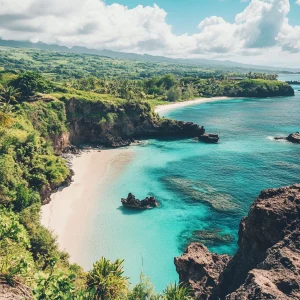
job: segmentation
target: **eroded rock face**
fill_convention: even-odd
[[[52,136],[51,138],[53,142],[53,147],[56,154],[59,154],[63,153],[66,148],[70,146],[69,134],[68,132],[64,132],[60,134],[56,136],[57,135]]]
[[[300,183],[290,186],[277,189],[271,189],[263,191],[251,207],[248,216],[241,221],[239,232],[238,250],[235,256],[223,265],[219,263],[223,260],[223,256],[207,253],[207,249],[202,244],[192,244],[181,258],[175,258],[175,264],[181,281],[191,284],[194,289],[198,299],[300,299]],[[203,269],[203,263],[194,257],[209,257],[211,262]],[[215,280],[206,280],[212,272]]]
[[[209,295],[211,295],[214,288],[216,288],[219,282],[219,276],[226,266],[230,259],[229,255],[218,255],[210,252],[203,244],[197,243],[191,243],[186,250],[184,254],[180,257],[176,257],[174,261],[177,271],[179,275],[180,282],[190,285],[197,295],[198,299],[209,299]]]

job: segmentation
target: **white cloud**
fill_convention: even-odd
[[[289,0],[252,0],[243,12],[237,15],[234,23],[229,23],[220,17],[214,16],[202,20],[199,24],[197,33],[192,35],[176,35],[172,33],[172,28],[166,21],[167,13],[156,5],[144,7],[140,5],[132,9],[119,4],[108,5],[102,0],[0,0],[0,38],[9,39],[39,41],[69,46],[75,45],[98,49],[109,49],[123,51],[164,55],[175,57],[192,56],[204,56],[224,58],[237,57],[257,57],[261,51],[273,53],[280,51],[288,51],[292,53],[300,53],[300,26],[292,26],[288,24],[287,14],[290,10]],[[277,48],[275,52],[270,50]]]
[[[296,3],[296,4],[300,5],[300,0],[297,0]]]

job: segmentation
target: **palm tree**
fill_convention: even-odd
[[[0,126],[5,127],[9,127],[13,122],[13,120],[11,116],[12,113],[14,108],[13,106],[7,103],[0,103]]]
[[[193,299],[191,290],[188,286],[181,284],[177,285],[176,282],[173,286],[172,282],[163,292],[162,299],[165,300],[191,300]]]
[[[17,98],[20,94],[18,90],[12,86],[8,85],[5,85],[1,87],[0,92],[0,101],[5,102],[8,104],[13,103],[18,103]]]
[[[87,288],[90,295],[89,299],[100,300],[106,300],[125,299],[128,289],[128,278],[123,276],[123,260],[118,259],[114,262],[111,262],[103,257],[93,265],[93,269],[88,273],[87,278]]]

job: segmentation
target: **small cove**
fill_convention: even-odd
[[[135,158],[124,166],[113,181],[108,178],[98,187],[99,193],[95,207],[89,216],[89,227],[86,231],[80,249],[81,254],[78,263],[89,269],[94,261],[104,256],[110,259],[125,259],[125,274],[130,277],[133,284],[137,283],[141,272],[150,277],[159,292],[171,281],[175,281],[178,277],[173,264],[173,257],[181,254],[190,240],[204,240],[210,249],[219,253],[235,254],[236,248],[238,225],[242,217],[247,214],[249,207],[262,189],[288,185],[299,181],[300,173],[300,147],[291,143],[274,141],[272,137],[291,133],[299,130],[300,94],[295,86],[296,96],[267,99],[237,99],[212,102],[180,108],[164,114],[168,117],[186,121],[192,121],[205,126],[209,132],[219,133],[221,139],[218,145],[195,142],[191,139],[177,140],[149,140],[139,146],[131,147]],[[137,212],[123,209],[120,204],[121,197],[126,197],[130,191],[140,199],[153,194],[161,202],[161,207],[149,211]],[[112,167],[111,172],[119,172]]]

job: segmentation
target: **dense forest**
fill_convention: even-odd
[[[40,210],[43,203],[57,187],[70,181],[70,171],[55,147],[55,139],[68,132],[66,105],[70,99],[79,99],[83,101],[97,101],[116,108],[125,103],[132,102],[151,117],[156,117],[149,107],[161,103],[180,101],[197,97],[228,96],[246,96],[257,97],[290,95],[294,92],[288,84],[277,81],[276,75],[252,73],[242,74],[229,74],[216,70],[204,70],[190,67],[142,62],[126,62],[86,55],[60,54],[55,52],[17,49],[13,51],[2,49],[0,58],[2,67],[0,78],[0,279],[2,283],[25,290],[37,299],[133,299],[192,299],[191,292],[186,286],[170,284],[160,295],[156,294],[148,279],[142,275],[140,283],[132,288],[129,283],[129,279],[123,274],[122,259],[113,262],[103,258],[96,262],[91,271],[85,272],[80,266],[68,263],[68,254],[59,250],[55,237],[44,227],[40,225]],[[114,115],[108,114],[100,117],[107,123],[114,122]],[[121,110],[122,115],[128,113]]]
[[[35,49],[6,47],[0,46],[0,71],[7,70],[15,70],[40,72],[53,80],[60,81],[72,78],[77,79],[92,76],[99,78],[121,78],[135,80],[168,74],[172,74],[183,77],[190,76],[196,76],[200,78],[206,78],[217,77],[223,74],[234,76],[236,75],[244,77],[249,72],[247,69],[219,67],[218,68],[205,65],[201,66],[197,65],[166,62],[157,62],[119,59],[103,56],[87,54],[79,54]],[[252,72],[263,73],[258,70]]]

